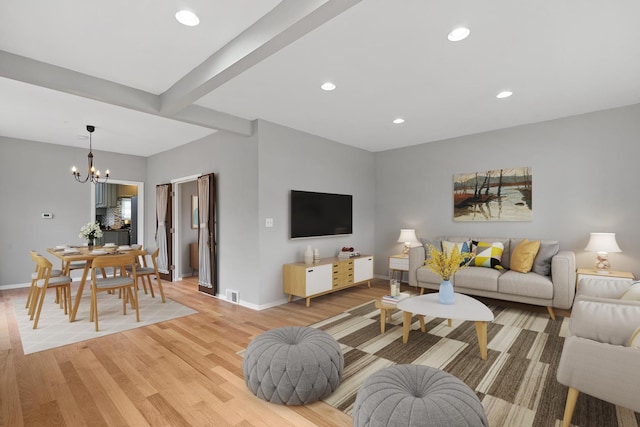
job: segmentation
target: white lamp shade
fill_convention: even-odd
[[[401,229],[401,231],[398,239],[397,242],[408,243],[417,243],[418,241],[414,229]]]
[[[590,238],[588,243],[585,249],[586,251],[606,253],[618,252],[622,252],[618,245],[615,237],[615,233],[590,233]]]

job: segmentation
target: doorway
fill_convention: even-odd
[[[119,180],[115,179],[110,179],[108,184],[118,184],[122,186],[135,187],[135,198],[127,197],[130,201],[131,216],[130,229],[130,242],[134,242],[140,244],[144,243],[144,182]],[[90,221],[96,221],[98,208],[96,206],[96,185],[91,185],[91,195],[90,199],[91,205]],[[114,198],[118,198],[117,194]]]

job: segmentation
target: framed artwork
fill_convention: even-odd
[[[453,180],[453,217],[454,221],[532,221],[532,176],[531,167],[517,167],[511,168],[481,171],[454,175]]]
[[[193,229],[197,229],[199,228],[198,207],[198,196],[192,195],[191,200],[191,228]]]

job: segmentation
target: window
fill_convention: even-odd
[[[131,199],[129,198],[124,198],[122,199],[121,200],[121,216],[123,220],[131,220]]]

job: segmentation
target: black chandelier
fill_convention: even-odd
[[[89,133],[90,146],[90,150],[88,156],[88,171],[87,176],[83,179],[80,178],[80,173],[74,165],[72,168],[72,174],[78,182],[83,183],[89,181],[95,184],[100,182],[105,183],[109,177],[109,171],[107,168],[104,180],[100,181],[100,171],[95,169],[93,164],[92,143],[92,136],[91,136],[95,129],[95,126],[91,125],[87,125],[86,128]]]

